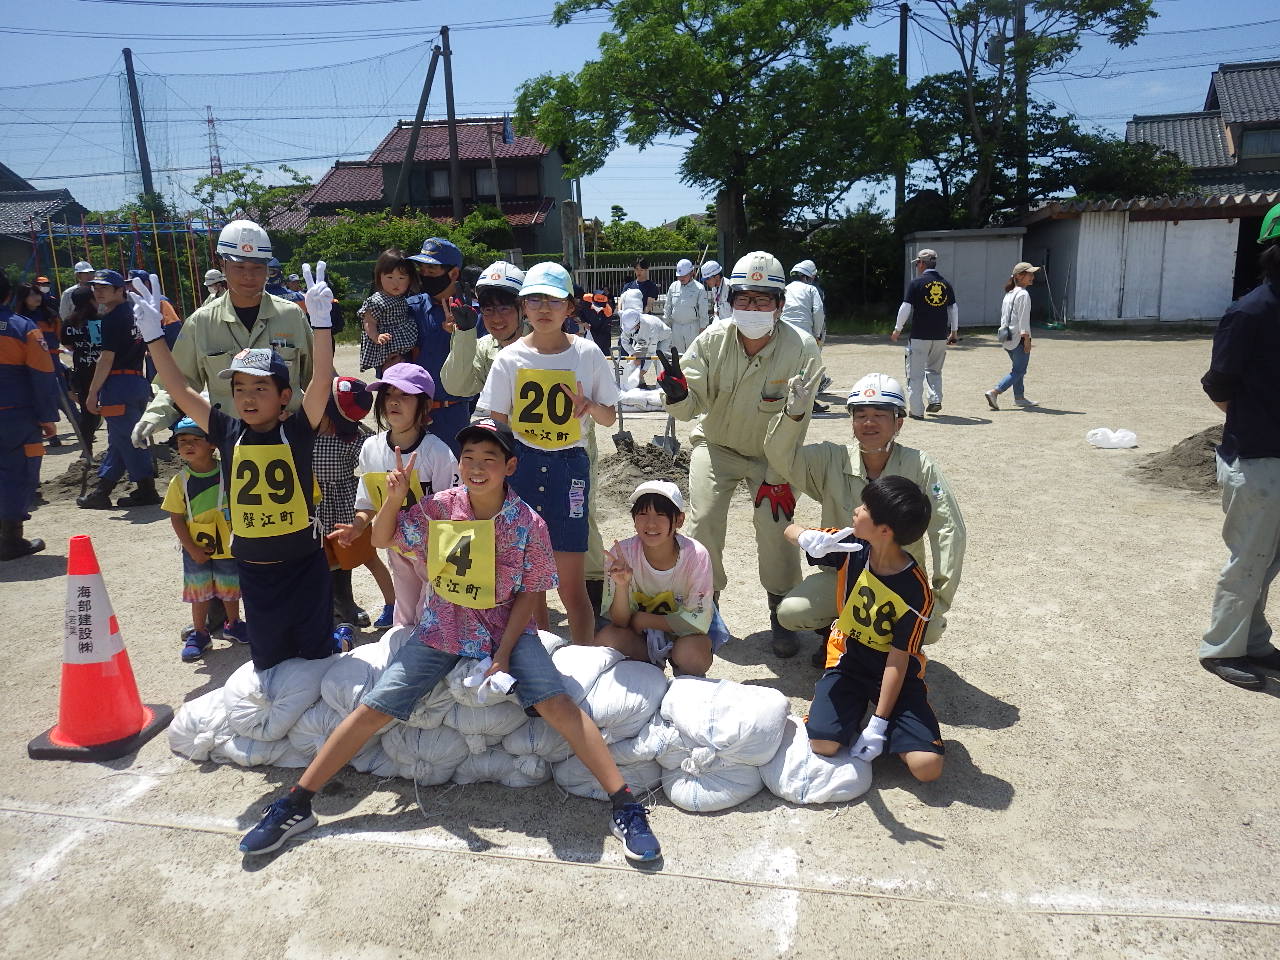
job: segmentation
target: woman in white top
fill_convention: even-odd
[[[1012,386],[1016,406],[1033,408],[1037,403],[1025,397],[1024,378],[1028,366],[1032,343],[1030,324],[1030,297],[1026,288],[1032,285],[1040,268],[1025,262],[1019,262],[1013,268],[1010,279],[1006,283],[997,338],[1009,355],[1011,370],[995,387],[983,394],[992,410],[999,410],[997,397]]]

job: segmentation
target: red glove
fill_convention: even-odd
[[[762,483],[757,491],[754,506],[757,508],[767,500],[771,505],[774,521],[778,522],[780,509],[787,520],[792,520],[796,504],[795,496],[788,483],[772,484]]]

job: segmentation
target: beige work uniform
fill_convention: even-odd
[[[764,438],[772,417],[785,408],[788,381],[818,357],[816,343],[787,323],[776,322],[771,341],[753,357],[746,356],[735,323],[720,320],[702,331],[681,361],[690,396],[676,403],[666,402],[667,411],[682,422],[700,418],[691,435],[690,490],[691,495],[689,535],[703,544],[711,555],[716,591],[728,583],[722,560],[731,498],[740,483],[746,481],[753,501],[760,483],[785,483],[784,475],[770,468],[764,454]],[[768,500],[754,510],[753,519],[757,541],[759,580],[769,594],[786,594],[802,580],[799,552],[782,534],[791,520],[780,511],[776,521]],[[802,438],[811,414],[807,412],[798,425]]]
[[[851,525],[853,511],[861,501],[861,493],[868,481],[858,447],[827,442],[800,445],[806,425],[782,414],[772,421],[764,446],[771,467],[789,479],[797,495],[803,493],[822,505],[822,526],[840,528]],[[966,541],[966,530],[959,506],[940,468],[926,453],[895,442],[881,476],[900,476],[914,481],[929,497],[932,510],[927,535],[934,561],[931,582],[934,593],[934,607],[924,640],[925,644],[938,641],[946,627],[946,614],[952,604],[961,577]],[[778,607],[779,622],[791,629],[825,630],[838,616],[835,571],[823,566],[794,589]],[[923,570],[928,570],[923,539],[903,546]]]
[[[264,293],[252,330],[247,330],[236,313],[229,295],[223,295],[212,303],[198,308],[187,319],[172,349],[174,359],[192,389],[196,391],[207,390],[210,404],[217,405],[230,416],[235,416],[231,380],[220,379],[218,374],[227,368],[236,354],[244,348],[273,348],[289,367],[292,393],[287,409],[294,412],[301,407],[304,389],[311,379],[313,336],[307,316],[294,303]],[[183,415],[165,390],[160,389],[140,419],[158,426],[167,426]]]
[[[450,351],[441,368],[440,379],[445,391],[457,397],[471,397],[481,392],[497,354],[503,348],[491,334],[477,339],[475,327],[469,330],[455,330],[450,337]],[[592,495],[588,504],[588,545],[585,557],[585,580],[604,580],[603,545],[598,523],[599,496]],[[597,449],[594,420],[588,418],[587,423],[586,449],[590,464],[590,490],[598,491],[596,475]]]

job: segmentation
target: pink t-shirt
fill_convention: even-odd
[[[494,519],[496,555],[495,606],[481,611],[452,603],[433,590],[413,637],[440,651],[479,659],[493,654],[500,644],[509,619],[511,605],[517,593],[552,590],[558,585],[554,556],[545,522],[508,486],[503,506]],[[465,485],[443,490],[399,513],[394,549],[426,567],[430,520],[466,521],[475,519]],[[536,631],[532,618],[524,629]]]
[[[633,571],[628,600],[630,609],[666,615],[682,623],[686,629],[678,633],[709,633],[713,610],[713,578],[711,561],[707,550],[698,542],[677,533],[678,557],[676,564],[670,570],[656,570],[646,561],[639,536],[634,536],[618,543],[619,552]],[[607,610],[613,600],[613,579],[606,579],[603,609]]]

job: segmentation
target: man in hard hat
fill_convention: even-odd
[[[1260,671],[1280,671],[1280,651],[1272,644],[1272,630],[1265,615],[1269,588],[1280,569],[1280,398],[1277,394],[1280,372],[1280,210],[1278,203],[1264,217],[1258,240],[1263,246],[1259,259],[1263,282],[1229,307],[1215,331],[1210,368],[1201,381],[1206,394],[1226,415],[1222,442],[1217,451],[1217,477],[1223,488],[1223,537],[1230,555],[1217,580],[1210,624],[1198,649],[1201,665],[1225,681],[1247,689],[1262,689],[1266,682]]]
[[[408,309],[418,326],[418,352],[414,361],[430,373],[438,387],[432,403],[432,420],[427,429],[447,444],[457,457],[460,453],[455,436],[470,422],[469,396],[457,396],[444,383],[441,373],[443,365],[451,351],[451,331],[445,324],[457,315],[475,313],[456,296],[463,262],[462,253],[456,245],[444,238],[432,237],[425,240],[420,253],[406,258],[417,263],[422,293],[407,298]]]
[[[933,559],[931,580],[935,604],[925,636],[926,644],[938,641],[946,627],[946,616],[960,581],[966,544],[966,528],[955,496],[940,468],[928,454],[896,442],[906,418],[906,402],[899,381],[885,374],[871,373],[858,380],[847,401],[852,423],[853,445],[824,442],[802,444],[805,431],[803,412],[811,396],[798,392],[807,385],[799,382],[789,397],[788,410],[775,416],[765,440],[765,452],[771,467],[789,480],[796,492],[806,494],[822,506],[821,526],[847,528],[867,483],[882,476],[900,476],[911,480],[929,496],[932,508],[926,538],[901,546],[927,571],[924,539],[928,540]],[[814,630],[820,637],[813,663],[819,666],[830,623],[838,616],[835,572],[828,567],[821,567],[786,595],[777,609],[780,622],[792,630]]]
[[[705,315],[709,323],[719,319],[727,320],[731,319],[732,309],[729,303],[729,286],[724,282],[723,269],[717,261],[711,260],[703,264],[699,272],[706,295]]]
[[[670,345],[682,353],[686,352],[696,337],[707,324],[705,297],[705,288],[694,277],[696,268],[689,259],[680,259],[676,266],[676,279],[669,287],[665,301],[663,321],[671,328]]]
[[[811,336],[816,341],[820,354],[826,338],[826,325],[824,299],[816,283],[818,269],[812,260],[803,260],[791,268],[791,279],[785,290],[785,300],[781,318]],[[829,408],[820,402],[815,395],[813,413],[825,413]],[[831,378],[824,376],[818,392],[824,391]]]
[[[69,318],[74,308],[71,300],[72,292],[78,288],[88,290],[95,271],[91,264],[87,261],[78,261],[73,267],[76,283],[67,287],[63,292],[59,304],[58,313],[63,322]]]
[[[277,258],[273,257],[268,260],[268,279],[264,290],[272,296],[301,305],[304,301],[303,295],[289,288],[285,283],[281,263]]]
[[[201,306],[206,306],[225,293],[227,289],[226,277],[221,270],[211,269],[205,272],[203,283],[207,291],[207,296]]]
[[[688,534],[703,544],[712,557],[714,588],[719,592],[727,582],[723,559],[728,513],[736,489],[744,480],[753,492],[759,578],[766,591],[770,610],[773,652],[781,658],[795,655],[799,638],[779,622],[776,611],[782,597],[802,581],[799,552],[783,535],[794,513],[795,498],[783,475],[770,468],[764,454],[764,436],[773,417],[786,406],[788,383],[796,374],[819,365],[816,343],[779,319],[784,299],[785,278],[781,263],[768,252],[757,251],[740,258],[730,275],[732,318],[704,329],[682,360],[674,349],[671,358],[658,354],[664,370],[658,379],[668,413],[681,421],[699,419],[691,435],[690,476],[691,507]],[[811,407],[801,419],[807,425]]]
[[[289,366],[290,383],[309,383],[313,343],[312,328],[300,306],[265,293],[272,255],[270,238],[264,228],[246,219],[229,222],[219,234],[217,247],[228,292],[195,310],[183,325],[171,353],[194,391],[207,390],[211,403],[229,411],[234,409],[231,393],[231,381],[218,377],[239,351],[248,348],[273,348]],[[176,422],[182,415],[166,392],[161,388],[132,432],[133,445],[146,449],[154,432]],[[289,399],[287,410],[296,411],[302,402],[302,390],[296,390]]]
[[[919,249],[913,262],[916,273],[899,308],[891,340],[897,342],[909,321],[911,329],[905,354],[909,417],[922,421],[926,412],[941,413],[943,397],[942,372],[947,346],[958,342],[958,310],[953,287],[937,270],[938,254],[932,248]]]

